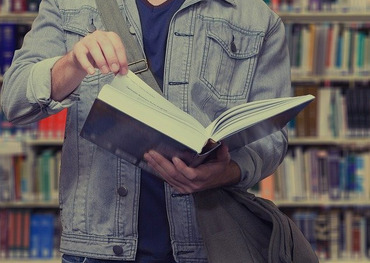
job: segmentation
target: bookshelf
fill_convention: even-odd
[[[344,262],[370,262],[368,251],[370,243],[369,238],[366,234],[369,228],[369,220],[370,196],[368,191],[370,186],[370,171],[358,169],[361,181],[364,192],[360,194],[352,188],[340,189],[341,193],[333,192],[318,193],[313,189],[316,184],[312,174],[318,173],[323,174],[329,171],[339,171],[329,167],[333,163],[331,159],[322,165],[327,169],[316,170],[319,164],[310,162],[308,151],[314,151],[327,154],[332,151],[341,153],[339,157],[347,156],[360,159],[364,156],[368,156],[370,151],[370,135],[368,131],[349,135],[347,130],[334,132],[329,134],[318,133],[314,135],[304,134],[298,136],[295,125],[299,124],[298,116],[289,140],[289,153],[283,164],[272,177],[267,178],[266,182],[260,184],[259,194],[274,200],[276,204],[296,222],[313,246],[319,257],[321,262],[329,263]],[[298,29],[315,25],[315,31],[322,27],[337,27],[354,29],[351,33],[359,29],[369,33],[368,25],[370,21],[370,1],[363,1],[360,9],[360,1],[351,1],[356,7],[347,6],[343,9],[339,7],[328,10],[311,11],[301,6],[299,11],[286,12],[286,9],[294,9],[294,3],[324,3],[325,1],[292,1],[265,1],[279,3],[274,7],[290,31],[296,24]],[[370,74],[369,69],[359,72],[350,67],[344,72],[331,70],[325,67],[318,71],[312,70],[306,73],[296,69],[292,62],[292,88],[309,87],[319,90],[327,88],[339,90],[337,94],[346,94],[350,91],[370,90]],[[326,191],[334,186],[319,182],[318,188],[322,191]],[[324,118],[326,111],[321,108],[316,113],[316,119]],[[330,53],[330,49],[326,49],[321,41],[320,49]],[[344,122],[348,122],[350,117],[340,115]],[[293,7],[280,6],[285,3],[292,3]],[[327,1],[333,3],[343,3],[347,1]],[[370,98],[370,93],[363,93],[366,98]],[[342,102],[349,103],[344,95]],[[314,53],[314,59],[321,59],[321,58]],[[370,159],[366,157],[365,162],[370,164]],[[306,123],[305,129],[311,129]],[[355,47],[353,52],[359,52]],[[300,54],[300,60],[305,55]],[[331,176],[326,179],[331,182]],[[306,120],[310,114],[306,114]],[[349,176],[349,169],[347,175],[340,176]]]
[[[347,24],[356,23],[363,24],[370,23],[370,13],[369,8],[358,10],[351,10],[347,8],[343,13],[340,9],[329,11],[302,11],[302,6],[300,11],[294,10],[290,12],[283,10],[276,10],[286,25],[295,24],[313,24],[338,23]],[[342,211],[355,208],[366,209],[370,208],[370,198],[361,198],[341,200],[331,200],[327,198],[317,199],[309,199],[293,200],[275,199],[276,204],[284,211],[292,214],[296,211],[312,211],[338,209]],[[291,137],[289,144],[290,149],[300,148],[305,149],[314,148],[327,149],[331,148],[352,150],[356,152],[369,151],[370,145],[370,136],[359,137],[329,137],[306,136],[302,137]],[[22,155],[28,158],[27,166],[31,170],[32,164],[38,153],[47,148],[59,149],[62,145],[62,139],[49,139],[19,138],[16,140],[0,139],[0,156],[18,156]],[[326,72],[323,74],[296,74],[293,71],[292,78],[293,85],[315,85],[319,88],[327,83],[341,83],[350,88],[359,83],[367,85],[369,89],[370,76],[357,74],[335,74]],[[0,210],[23,210],[50,211],[55,212],[59,209],[57,200],[47,201],[31,200],[25,201],[0,201]],[[6,12],[0,14],[0,22],[11,22],[19,24],[31,24],[37,14],[36,12],[24,12],[18,13]],[[323,261],[326,263],[349,262],[370,262],[370,259],[363,258],[357,259],[352,258],[350,259],[327,259]],[[0,257],[0,261],[6,263],[10,262],[15,263],[38,262],[40,260],[22,259],[5,259]],[[60,262],[60,258],[41,260],[47,263]],[[2,76],[0,76],[0,83],[2,83]],[[285,1],[272,1],[276,3]],[[288,2],[299,2],[293,0]],[[304,0],[300,2],[310,2]],[[370,178],[370,174],[366,175]]]
[[[4,170],[1,170],[0,179],[2,186],[7,185],[7,189],[10,194],[4,196],[3,191],[0,191],[0,262],[43,262],[47,263],[60,262],[60,254],[57,249],[59,242],[60,229],[59,214],[59,205],[57,197],[57,188],[58,168],[60,159],[50,155],[47,163],[43,163],[44,168],[47,166],[50,168],[42,169],[39,165],[39,161],[43,153],[51,149],[55,152],[59,152],[62,145],[62,139],[50,138],[31,138],[23,139],[19,136],[16,138],[2,138],[0,141],[1,148],[0,159],[1,168],[4,169],[4,162],[13,163],[13,169],[8,171],[13,180],[6,180]],[[39,238],[46,238],[48,244],[43,247],[49,252],[42,254],[35,244]],[[42,228],[41,232],[37,226],[41,222],[50,222],[47,226]],[[18,156],[22,156],[20,167],[24,167],[16,172],[18,167],[15,160],[18,160]],[[32,260],[26,255],[33,255]],[[49,173],[40,172],[47,170]],[[29,232],[29,239],[26,237]],[[47,176],[48,180],[44,181]]]

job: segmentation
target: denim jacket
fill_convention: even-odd
[[[60,206],[62,226],[61,251],[68,254],[107,259],[133,260],[136,255],[140,174],[140,169],[81,138],[79,134],[94,99],[103,85],[112,81],[113,75],[97,73],[86,77],[75,91],[60,103],[50,98],[51,76],[50,71],[56,61],[73,47],[75,43],[88,34],[88,27],[92,22],[98,30],[105,30],[93,0],[43,0],[32,28],[25,38],[22,49],[16,51],[12,66],[5,75],[1,92],[1,104],[8,119],[15,124],[24,124],[39,120],[68,107],[68,113],[62,155],[60,183]],[[202,124],[207,125],[222,112],[231,107],[249,101],[290,95],[290,67],[283,23],[279,17],[268,8],[262,0],[186,0],[170,22],[167,45],[163,88],[164,96],[173,103],[199,120]],[[192,195],[181,195],[166,184],[166,202],[174,256],[177,262],[207,262],[206,252],[197,225]],[[273,172],[283,159],[287,148],[287,135],[284,129],[230,153],[232,158],[238,164],[242,174],[240,182],[232,187],[248,188]],[[138,40],[142,47],[140,21],[134,0],[117,0],[123,15],[129,23],[130,31]]]

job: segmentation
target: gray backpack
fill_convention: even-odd
[[[220,188],[201,192],[194,194],[197,217],[198,221],[207,250],[209,262],[214,263],[223,263],[227,262],[240,263],[248,262],[253,263],[289,263],[293,262],[302,263],[315,263],[319,261],[310,244],[295,223],[272,202],[242,190],[227,190]]]

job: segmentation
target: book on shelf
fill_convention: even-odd
[[[0,25],[0,40],[1,38],[0,47],[0,54],[1,52],[0,61],[0,74],[4,74],[7,69],[9,68],[13,58],[15,49],[16,47],[16,23],[12,22],[1,22]]]
[[[324,201],[367,200],[370,198],[370,185],[368,176],[370,173],[370,152],[353,152],[346,150],[341,150],[334,148],[324,149],[317,147],[311,147],[303,149],[303,147],[294,147],[294,149],[289,149],[287,155],[282,163],[274,174],[275,186],[275,200],[284,200],[295,201],[304,200],[311,201],[320,200]],[[301,172],[297,172],[299,168]]]
[[[310,76],[314,75],[323,76],[368,76],[370,73],[370,61],[369,50],[370,44],[369,25],[365,23],[351,23],[332,22],[328,23],[287,23],[286,28],[288,45],[290,53],[292,74],[299,76]]]
[[[364,85],[357,84],[353,87],[335,86],[330,87],[328,86],[320,87],[314,84],[294,85],[295,95],[310,94],[314,95],[316,99],[297,115],[295,121],[290,127],[290,134],[297,137],[303,137],[307,136],[323,138],[364,138],[370,135],[370,108],[367,102],[370,95],[370,90]]]
[[[297,210],[292,213],[291,217],[310,243],[312,247],[316,252],[320,260],[334,262],[367,262],[369,258],[370,245],[369,241],[370,237],[370,217],[366,207],[362,208],[320,208],[312,210]]]
[[[63,139],[65,130],[65,126],[67,114],[67,109],[65,108],[59,112],[42,119],[38,122],[38,126],[37,130],[38,138],[45,139]]]
[[[10,261],[15,260],[41,260],[59,257],[60,253],[58,252],[59,246],[60,230],[60,225],[59,216],[54,212],[36,212],[31,209],[21,208],[4,208],[0,210],[0,261],[7,259]]]
[[[3,201],[9,201],[14,199],[14,179],[15,181],[14,174],[13,160],[12,156],[2,155],[0,155],[0,202]]]
[[[53,258],[54,252],[54,239],[55,215],[51,214],[31,214],[30,231],[30,244],[29,246],[30,258],[44,259]]]
[[[25,156],[23,155],[0,155],[0,202],[28,201],[56,201],[58,198],[59,176],[61,157],[61,149],[44,148],[39,152]]]
[[[140,165],[145,169],[145,164],[142,160],[144,153],[152,149],[170,159],[174,156],[181,158],[189,165],[195,166],[202,162],[207,157],[223,142],[232,150],[241,147],[280,129],[309,103],[315,98],[311,95],[270,99],[245,103],[234,107],[222,113],[206,127],[189,114],[180,109],[156,92],[137,76],[130,71],[127,75],[120,75],[115,77],[111,84],[104,85],[95,100],[82,129],[81,136],[108,151],[135,164]]]
[[[21,13],[27,11],[27,5],[28,7],[27,2],[29,0],[12,0],[11,3],[11,12],[16,13]]]
[[[38,11],[41,0],[3,0],[1,1],[0,2],[0,13],[12,13],[21,14],[27,12],[36,12]]]
[[[283,12],[301,13],[310,12],[316,13],[317,12],[342,12],[346,13],[351,12],[364,12],[369,9],[369,4],[368,0],[354,0],[350,1],[346,0],[264,0],[265,3],[271,7],[274,11]]]

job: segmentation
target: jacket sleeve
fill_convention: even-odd
[[[58,7],[54,0],[43,0],[40,5],[39,13],[32,26],[32,28],[25,37],[22,48],[16,51],[11,66],[4,75],[3,85],[1,91],[1,105],[7,119],[15,124],[25,124],[37,121],[61,110],[66,107],[70,106],[75,98],[73,94],[62,102],[58,102],[51,100],[50,96],[51,92],[51,69],[60,56],[64,55],[67,51],[64,42],[64,36],[61,18]]]
[[[290,68],[290,62],[284,26],[280,18],[277,18],[266,34],[261,52],[259,54],[256,71],[253,81],[253,84],[249,98],[250,101],[259,100],[277,97],[286,97],[291,95]],[[272,174],[285,157],[288,145],[287,130],[285,128],[250,144],[244,147],[231,152],[231,157],[240,167],[242,177],[240,183],[232,187],[238,187],[247,188],[251,187],[264,178]]]

